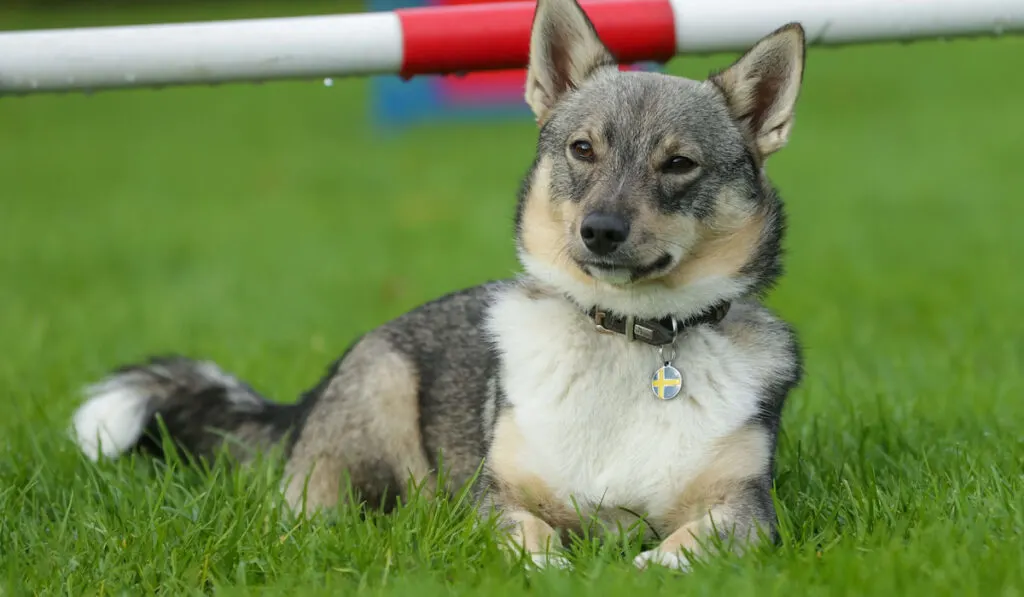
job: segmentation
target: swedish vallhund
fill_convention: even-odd
[[[536,155],[521,187],[515,220],[515,246],[524,272],[515,279],[487,283],[435,299],[358,337],[320,382],[293,404],[275,404],[209,362],[167,355],[117,369],[86,389],[86,400],[73,416],[72,432],[89,458],[114,457],[140,447],[160,455],[158,414],[175,444],[196,456],[210,457],[223,445],[242,463],[258,451],[279,447],[286,456],[282,492],[297,513],[338,506],[348,484],[369,506],[385,508],[414,484],[436,491],[440,461],[444,490],[471,487],[482,516],[496,516],[509,554],[526,552],[538,566],[569,566],[561,551],[566,532],[579,531],[585,519],[614,529],[644,527],[644,537],[661,542],[637,556],[634,563],[686,569],[719,537],[738,549],[779,538],[772,492],[777,438],[784,400],[803,375],[802,353],[793,329],[762,304],[762,297],[782,273],[783,206],[764,170],[766,159],[787,144],[804,70],[805,33],[797,22],[782,27],[760,40],[729,67],[702,82],[653,72],[622,72],[576,0],[539,0],[532,25],[526,99],[540,125]]]

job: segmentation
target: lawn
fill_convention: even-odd
[[[1024,335],[1021,221],[1024,216],[1024,44],[1020,38],[811,50],[794,136],[768,167],[789,205],[788,273],[769,301],[798,328],[806,348],[808,375],[787,406],[779,451],[778,501],[784,539],[779,547],[710,563],[688,574],[634,570],[629,562],[640,546],[580,537],[572,554],[576,570],[535,573],[504,563],[487,528],[473,528],[464,504],[415,502],[390,518],[345,511],[334,521],[293,522],[278,511],[273,462],[242,472],[218,464],[209,474],[132,460],[94,465],[78,455],[65,433],[80,387],[120,362],[170,350],[214,359],[273,397],[293,401],[359,333],[441,293],[515,272],[511,224],[516,188],[532,157],[535,131],[531,122],[430,124],[396,136],[381,136],[367,123],[368,81],[300,82],[0,99],[0,564],[1,594],[192,594],[414,594],[577,595],[701,594],[864,595],[902,594],[1024,596]],[[0,8],[0,28],[322,12],[323,3],[186,5],[172,14],[151,8],[35,12]],[[733,56],[676,59],[671,71],[697,77],[727,63]]]

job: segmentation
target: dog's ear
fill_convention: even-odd
[[[795,106],[802,82],[805,58],[805,37],[803,27],[798,23],[789,23],[763,38],[726,70],[709,78],[725,95],[732,114],[747,130],[763,159],[782,148],[787,142],[795,116]]]
[[[599,38],[591,21],[575,0],[538,0],[531,31],[529,66],[526,87],[526,101],[534,113],[539,124],[543,124],[553,107],[566,92],[577,87],[598,68],[604,66],[615,66],[616,60]]]

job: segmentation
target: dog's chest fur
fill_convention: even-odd
[[[758,367],[753,356],[721,332],[706,326],[687,331],[678,338],[673,363],[682,373],[685,388],[673,401],[657,400],[651,388],[651,376],[661,364],[657,348],[638,342],[629,343],[623,336],[596,333],[593,323],[567,301],[557,298],[535,298],[516,288],[504,291],[491,309],[489,327],[501,357],[501,378],[507,404],[503,416],[511,417],[522,439],[511,458],[524,476],[539,479],[562,504],[609,521],[622,519],[623,508],[657,517],[671,509],[688,483],[705,468],[718,441],[737,431],[758,413]]]

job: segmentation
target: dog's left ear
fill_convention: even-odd
[[[526,85],[526,100],[540,124],[544,122],[557,102],[569,91],[576,88],[600,66],[615,66],[616,60],[599,38],[593,25],[576,0],[538,0],[531,31],[529,66]]]
[[[798,23],[790,23],[764,37],[730,67],[722,72],[714,75],[709,79],[725,94],[732,116],[746,127],[763,159],[782,148],[787,142],[795,115],[795,106],[802,82],[805,59],[805,37],[803,27]]]

